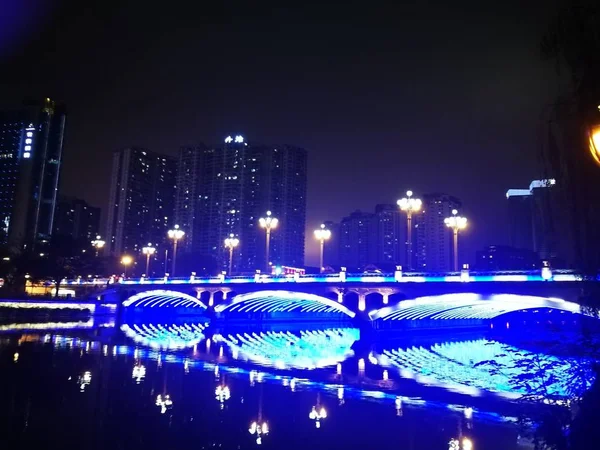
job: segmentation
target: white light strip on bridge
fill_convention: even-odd
[[[92,303],[77,303],[57,302],[51,301],[37,302],[29,300],[31,301],[0,301],[0,308],[29,309],[65,309],[88,310],[93,313],[96,309],[96,305]]]

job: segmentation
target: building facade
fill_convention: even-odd
[[[483,250],[476,253],[476,258],[475,269],[485,271],[525,270],[532,270],[539,269],[540,265],[540,261],[538,255],[532,250],[520,248],[515,248],[510,246],[492,245],[487,247]]]
[[[136,147],[131,147],[114,152],[105,238],[108,252],[114,255],[125,253],[138,254],[146,244],[151,243],[156,246],[166,244],[168,228],[174,225],[174,215],[176,172],[176,159]]]
[[[346,267],[348,271],[353,272],[362,270],[368,265],[373,264],[376,258],[377,248],[376,244],[377,230],[376,214],[358,211],[355,211],[348,216],[343,218],[340,223],[339,251],[340,257],[340,264]]]
[[[54,235],[67,236],[75,240],[85,241],[89,244],[100,232],[100,209],[92,206],[82,199],[71,197],[61,197],[58,202],[55,215],[54,226]]]
[[[185,253],[196,253],[200,251],[200,240],[198,237],[201,232],[199,228],[201,222],[199,219],[200,209],[202,200],[201,196],[202,180],[201,175],[203,171],[203,166],[202,166],[207,148],[203,144],[196,146],[187,146],[180,149],[177,165],[177,175],[175,207],[175,223],[179,225],[186,234],[185,238],[181,243],[181,250]]]
[[[26,245],[49,241],[53,231],[61,168],[66,121],[66,110],[48,98],[39,104],[27,105],[19,110],[0,113],[0,244],[8,244],[11,248],[19,249]]]
[[[452,209],[460,209],[462,203],[457,198],[446,194],[437,193],[423,196],[423,203],[421,212],[415,216],[413,224],[415,228],[414,233],[416,241],[416,271],[452,271],[453,251],[452,233],[443,221],[452,215]]]
[[[566,216],[555,206],[561,203],[559,199],[560,192],[554,179],[532,180],[528,189],[509,189],[506,194],[508,205],[510,243],[512,247],[531,251],[539,255],[541,259],[557,262],[561,266],[567,266],[567,260],[573,259],[572,250],[567,241],[560,237],[566,235],[567,231]]]
[[[389,204],[378,204],[375,209],[376,232],[375,253],[375,264],[384,267],[388,270],[393,266],[398,265],[405,265],[406,257],[406,218],[397,205]]]
[[[204,258],[213,258],[223,270],[227,267],[228,254],[224,246],[224,239],[233,233],[241,242],[234,252],[233,267],[234,272],[247,272],[266,268],[265,233],[259,226],[259,219],[269,211],[279,220],[279,226],[271,233],[270,258],[272,264],[299,267],[304,265],[304,254],[306,199],[307,154],[304,149],[286,145],[258,145],[247,142],[243,136],[227,137],[222,147],[185,149],[180,154],[176,217],[192,231],[192,237],[188,239],[186,250],[195,253]]]
[[[340,262],[340,224],[332,221],[325,221],[324,224],[326,229],[330,230],[331,235],[329,240],[325,241],[323,251],[323,262],[325,268],[330,267],[335,270],[339,270]]]

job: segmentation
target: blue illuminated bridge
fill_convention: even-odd
[[[586,286],[599,280],[586,280],[573,271],[551,271],[548,267],[538,271],[488,272],[461,272],[433,274],[396,272],[388,274],[352,274],[344,272],[318,275],[231,277],[222,276],[203,278],[198,277],[145,279],[91,279],[64,280],[62,287],[72,292],[76,298],[103,304],[116,304],[123,311],[151,311],[163,313],[175,313],[183,311],[219,318],[247,320],[275,318],[285,320],[327,318],[356,319],[374,321],[383,325],[390,323],[398,324],[426,321],[436,324],[464,322],[481,323],[509,313],[530,310],[554,311],[558,314],[584,314],[579,302]]]

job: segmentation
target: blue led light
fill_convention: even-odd
[[[436,320],[457,319],[491,319],[512,312],[530,309],[549,308],[573,313],[582,314],[582,310],[580,305],[557,298],[549,298],[510,294],[504,294],[492,295],[485,297],[481,295],[472,293],[461,293],[419,298],[412,300],[401,301],[397,305],[383,308],[369,313],[370,318],[374,320],[381,319],[385,321],[392,320],[409,320],[432,319]]]
[[[145,324],[122,324],[121,329],[127,337],[139,344],[157,349],[180,349],[194,346],[205,338],[204,331],[208,323],[193,323],[180,325],[174,324],[169,325],[153,324]]]
[[[249,293],[236,296],[232,302],[219,305],[214,310],[219,313],[226,312],[259,313],[293,312],[334,313],[343,313],[352,318],[356,314],[337,302],[323,297],[312,294],[284,291],[260,291],[262,292]]]
[[[321,368],[334,365],[353,355],[352,345],[360,338],[359,329],[349,328],[341,328],[312,331],[300,331],[298,335],[290,332],[277,332],[273,331],[254,333],[243,333],[215,336],[215,341],[223,342],[231,349],[232,353],[242,359],[282,369],[296,368],[305,369]]]
[[[475,396],[481,395],[482,390],[498,393],[505,397],[516,398],[528,393],[521,389],[517,389],[510,380],[524,371],[519,366],[521,360],[536,358],[553,364],[545,379],[555,378],[557,382],[547,385],[548,395],[562,397],[566,395],[570,378],[567,370],[575,360],[561,359],[550,355],[531,352],[494,341],[480,339],[467,341],[436,344],[428,348],[417,346],[387,350],[377,357],[382,366],[393,366],[401,369],[401,375],[415,380],[419,383],[444,387],[451,390]],[[480,362],[492,360],[504,368],[497,373],[492,373],[484,366],[475,366]]]
[[[197,308],[207,309],[206,305],[198,299],[190,295],[176,291],[162,290],[152,290],[139,293],[129,298],[123,302],[123,307],[156,307],[154,306],[163,307]]]

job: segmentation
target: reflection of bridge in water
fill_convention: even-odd
[[[412,379],[423,385],[442,387],[452,391],[475,396],[481,395],[484,390],[511,398],[515,398],[527,393],[523,386],[517,387],[511,379],[528,371],[524,361],[537,361],[538,366],[547,368],[542,377],[530,379],[530,386],[535,386],[543,381],[548,396],[564,397],[569,387],[568,383],[572,381],[570,369],[577,363],[574,358],[564,358],[537,352],[533,352],[492,340],[479,339],[451,342],[440,342],[428,346],[418,345],[386,349],[375,357],[381,366],[398,368],[402,377]],[[479,364],[493,360],[497,367],[502,367],[501,371],[491,371],[489,366]]]

